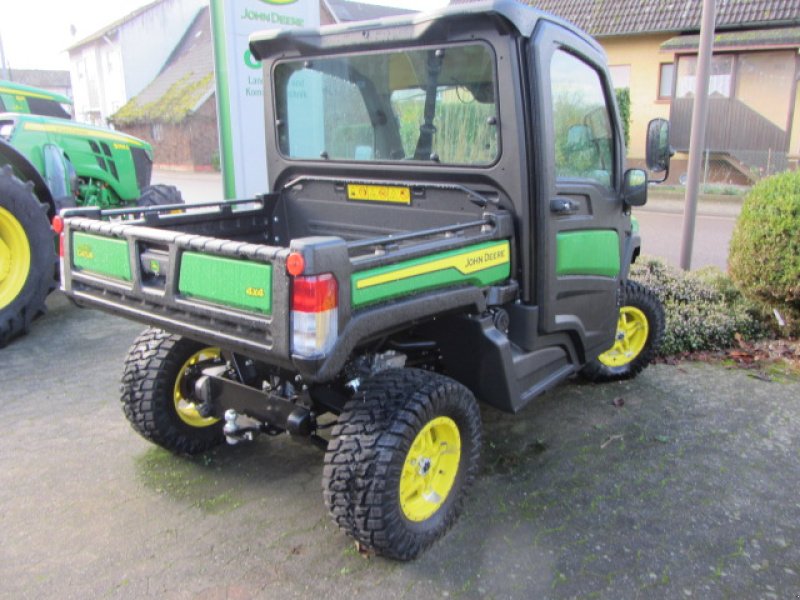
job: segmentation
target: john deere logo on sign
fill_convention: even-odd
[[[81,258],[89,260],[94,260],[94,255],[92,247],[88,244],[78,244],[76,250],[76,255]]]
[[[262,2],[266,4],[277,5],[286,5],[295,3],[298,0],[259,0]]]

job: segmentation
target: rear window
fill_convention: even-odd
[[[498,159],[500,144],[497,122],[496,81],[493,53],[487,45],[478,43],[436,48],[367,53],[279,63],[273,71],[277,119],[278,144],[283,155],[295,159],[324,159],[346,161],[409,161],[462,165],[490,165]]]
[[[51,117],[70,119],[71,116],[60,103],[53,100],[31,97],[27,98],[29,110],[32,114]]]

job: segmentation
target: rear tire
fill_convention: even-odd
[[[629,379],[639,374],[655,357],[663,338],[665,327],[665,318],[663,306],[653,291],[638,283],[630,280],[625,283],[617,328],[617,336],[614,346],[584,366],[580,373],[582,377],[594,382],[602,382]]]
[[[124,413],[134,429],[146,439],[174,453],[191,455],[203,452],[220,444],[223,440],[223,420],[202,417],[191,400],[194,382],[199,375],[201,365],[221,364],[219,348],[209,348],[204,344],[154,328],[147,328],[135,341],[126,358],[122,380],[122,402]]]
[[[45,300],[56,284],[55,276],[57,265],[54,234],[47,219],[47,205],[41,204],[33,192],[33,186],[22,182],[14,175],[10,166],[5,166],[0,171],[0,347],[4,346],[14,338],[27,332],[33,320],[45,312]]]
[[[400,369],[381,372],[364,383],[359,394],[347,403],[333,430],[326,454],[323,475],[324,500],[334,521],[361,546],[382,555],[402,560],[413,559],[437,540],[452,526],[462,509],[466,492],[477,474],[481,442],[480,412],[475,398],[467,388],[444,376],[418,369]]]
[[[182,194],[176,186],[161,184],[154,184],[144,188],[137,202],[137,206],[142,207],[160,206],[174,204],[183,204]]]

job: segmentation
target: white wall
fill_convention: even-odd
[[[125,92],[128,99],[136,95],[153,80],[160,71],[201,8],[208,4],[207,0],[165,0],[123,26],[120,31],[122,57],[125,79]]]

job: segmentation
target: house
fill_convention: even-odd
[[[219,153],[215,93],[213,46],[209,9],[206,5],[195,17],[180,39],[163,68],[143,89],[110,117],[111,124],[116,128],[150,142],[154,149],[154,162],[162,167],[210,169],[217,164]]]
[[[157,0],[144,6],[73,44],[68,48],[75,112],[77,120],[105,126],[108,118],[147,85],[162,69],[189,25],[195,18],[199,10],[207,4],[207,0]]]
[[[219,153],[213,51],[209,7],[205,6],[197,15],[185,31],[163,67],[142,90],[117,110],[109,119],[113,126],[151,143],[154,149],[154,162],[161,167],[202,171],[219,168]],[[320,23],[325,24],[375,18],[411,12],[403,9],[366,4],[344,0],[320,0]]]
[[[706,137],[707,161],[710,167],[709,180],[737,183],[747,183],[763,175],[797,165],[800,160],[800,93],[797,86],[800,73],[800,3],[795,0],[729,0],[717,3],[716,34],[711,73],[709,114]],[[529,0],[532,5],[571,21],[598,39],[607,54],[615,87],[629,87],[631,99],[631,141],[627,156],[633,164],[643,160],[646,127],[649,120],[658,117],[671,120],[671,143],[678,153],[673,162],[671,181],[676,181],[686,170],[702,4],[702,0]]]

